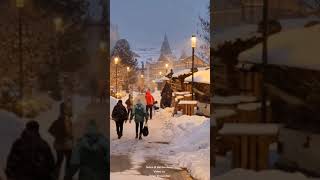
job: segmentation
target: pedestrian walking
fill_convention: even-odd
[[[133,98],[131,94],[129,94],[129,96],[125,103],[127,106],[128,117],[130,117],[131,113],[132,115],[133,102]]]
[[[141,141],[142,137],[142,132],[145,120],[146,120],[146,124],[148,120],[148,114],[140,99],[137,99],[137,104],[135,104],[133,110],[132,114],[130,118],[130,124],[134,116],[134,120],[136,125],[136,139],[138,138],[138,134],[139,134],[139,138]],[[139,130],[140,128],[140,132]]]
[[[161,96],[160,105],[161,108],[171,107],[172,99],[172,93],[173,91],[169,83],[167,81],[164,87],[161,92]]]
[[[73,139],[72,122],[70,118],[70,115],[67,115],[71,112],[67,111],[67,109],[65,103],[61,103],[60,106],[60,113],[58,119],[53,122],[49,129],[49,133],[54,137],[54,147],[56,151],[57,159],[55,173],[56,171],[56,177],[59,177],[59,174],[63,160],[66,159],[66,169],[69,167],[73,144]]]
[[[105,180],[109,175],[109,152],[110,152],[108,139],[102,134],[98,132],[98,129],[95,121],[91,119],[87,125],[87,130],[83,137],[80,138],[73,150],[71,159],[70,163],[70,167],[67,172],[67,180],[71,180],[74,175],[79,171],[79,180]]]
[[[39,126],[38,122],[34,121],[29,121],[26,125],[26,127],[23,131],[20,138],[15,141],[12,146],[7,160],[7,164],[5,172],[8,180],[54,180],[54,174],[53,174],[55,166],[54,162],[54,158],[52,153],[50,147],[46,141],[42,139],[39,133]]]
[[[146,110],[150,117],[148,118],[151,119],[152,119],[152,114],[154,103],[155,102],[154,98],[151,94],[150,90],[149,88],[146,92],[145,96],[146,102]]]
[[[126,109],[122,103],[122,99],[121,101],[120,99],[114,108],[112,112],[112,119],[115,121],[116,125],[116,129],[118,137],[119,140],[122,137],[123,133],[123,128],[124,120],[125,122],[128,118],[128,113]]]

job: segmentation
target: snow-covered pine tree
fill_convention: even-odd
[[[111,56],[114,57],[119,57],[121,62],[120,63],[128,66],[132,69],[136,69],[137,65],[137,61],[134,57],[134,53],[131,51],[129,42],[125,39],[121,39],[117,41],[112,51]]]

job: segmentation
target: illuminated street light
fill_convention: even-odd
[[[24,85],[24,79],[23,60],[23,56],[22,39],[23,34],[22,31],[22,9],[24,6],[24,0],[16,0],[16,6],[18,9],[18,38],[19,60],[19,83],[20,97],[21,101],[23,101],[24,91],[23,93]],[[21,116],[23,119],[23,109],[21,109]]]
[[[116,66],[116,98],[118,98],[118,67],[119,59],[120,58],[116,57],[114,58],[114,62]]]
[[[193,91],[194,85],[194,52],[197,44],[197,40],[195,35],[192,35],[191,39],[192,55],[192,71],[191,69],[192,73],[192,87],[191,91],[192,95],[192,100],[194,100],[194,95]]]

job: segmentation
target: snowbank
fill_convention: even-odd
[[[270,37],[268,43],[268,48],[269,64],[282,65],[293,67],[312,69],[316,70],[320,70],[319,53],[320,29],[320,25],[316,25],[308,28],[302,28],[290,30],[278,33]],[[244,62],[248,62],[261,63],[262,44],[255,45],[255,47],[244,52],[239,55],[239,61]]]
[[[213,178],[216,180],[233,180],[237,179],[254,180],[286,180],[284,179],[293,180],[311,180],[311,178],[307,178],[307,177],[300,173],[289,173],[276,170],[267,170],[258,172],[249,170],[241,169],[234,169],[226,174],[219,176]]]
[[[172,154],[169,159],[180,166],[187,168],[193,177],[197,179],[204,180],[210,180],[210,119],[205,117],[197,116],[179,116],[181,117],[174,118],[170,121],[173,125],[175,127],[173,137],[167,150]]]
[[[205,69],[207,70],[199,70],[198,72],[194,73],[194,82],[202,83],[206,84],[210,84],[210,69]],[[185,78],[185,82],[192,82],[192,76],[188,76],[190,77]]]

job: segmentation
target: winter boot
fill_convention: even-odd
[[[138,133],[136,133],[136,138],[135,136],[136,140],[138,137]]]
[[[139,138],[139,140],[142,140],[142,137],[140,133]]]

